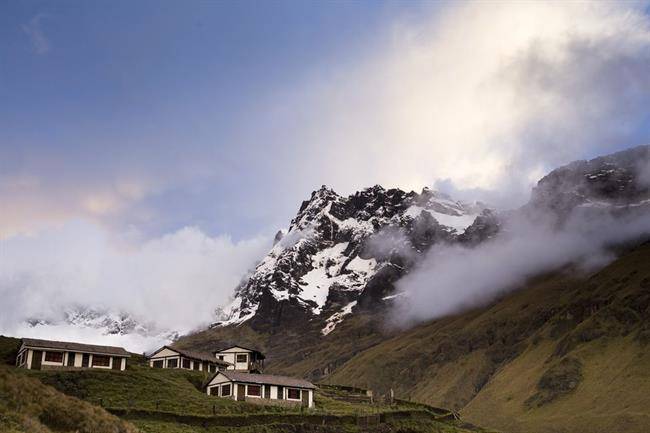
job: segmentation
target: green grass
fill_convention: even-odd
[[[0,335],[0,364],[15,365],[16,357],[21,344],[19,338],[8,337]]]
[[[8,367],[3,368],[12,371],[12,376],[33,383],[37,380],[52,387],[45,387],[59,394],[66,394],[70,399],[106,413],[100,406],[118,416],[144,433],[187,433],[191,432],[220,433],[273,433],[298,432],[342,433],[400,431],[416,433],[421,432],[467,432],[453,422],[434,419],[440,415],[418,404],[400,401],[393,404],[372,404],[368,401],[351,402],[340,400],[348,394],[345,390],[328,387],[324,392],[319,390],[315,394],[316,409],[278,407],[257,405],[209,396],[203,392],[203,385],[208,378],[201,372],[181,370],[153,369],[135,363],[122,372],[107,370],[83,370],[69,371],[59,370],[33,371]],[[357,426],[357,420],[369,417],[385,418],[380,426]],[[385,430],[393,425],[398,426],[396,430]]]
[[[30,371],[29,374],[39,378],[42,382],[52,386],[62,392],[110,409],[130,409],[166,412],[178,414],[207,416],[215,414],[244,414],[282,411],[282,408],[260,406],[209,396],[202,390],[207,378],[203,373],[194,371],[157,369],[131,364],[125,372],[105,370],[61,371],[52,370],[44,371]]]
[[[185,370],[154,369],[138,365],[130,365],[125,372],[106,370],[61,371],[52,370],[42,371],[24,371],[24,373],[39,378],[42,382],[51,386],[64,393],[110,409],[122,409],[163,412],[182,415],[210,416],[217,415],[290,414],[302,413],[340,415],[363,415],[403,410],[416,409],[417,405],[404,402],[391,405],[380,405],[363,402],[350,403],[335,398],[337,392],[342,395],[346,392],[329,390],[327,396],[317,390],[315,394],[315,409],[288,408],[252,404],[209,396],[203,390],[204,385],[209,378],[200,372]]]
[[[49,433],[53,432],[64,433],[137,433],[135,427],[128,423],[108,413],[101,408],[70,396],[65,395],[12,367],[0,366],[0,430],[4,433]]]

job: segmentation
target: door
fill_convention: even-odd
[[[264,393],[263,398],[268,399],[272,398],[271,397],[271,386],[269,385],[265,385],[264,388]]]
[[[113,360],[112,369],[117,370],[121,370],[122,362],[122,358],[117,357],[113,357]]]
[[[31,369],[40,370],[41,368],[43,351],[34,350],[32,354]]]
[[[309,391],[307,390],[302,390],[302,406],[305,407],[309,407]]]
[[[284,390],[283,386],[278,386],[277,394],[277,398],[280,400],[282,400],[284,397]]]
[[[237,387],[237,400],[240,401],[245,401],[245,386],[241,384],[238,384]]]
[[[90,355],[88,354],[83,354],[82,357],[82,367],[89,367],[89,363]]]
[[[69,352],[68,355],[68,361],[67,366],[70,367],[74,367],[75,363],[76,353],[72,352]]]

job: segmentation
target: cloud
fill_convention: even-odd
[[[114,236],[98,225],[82,221],[76,221],[28,235],[15,236],[1,241],[0,296],[3,300],[0,309],[0,331],[12,330],[28,317],[59,322],[64,312],[77,305],[128,313],[144,323],[151,323],[162,329],[187,332],[197,326],[211,323],[215,306],[226,303],[245,272],[255,265],[271,245],[270,239],[260,237],[234,242],[227,236],[210,237],[195,228],[187,227],[161,237],[138,243],[115,242]]]
[[[271,114],[275,131],[290,131],[284,138],[286,160],[295,162],[286,182],[298,177],[314,185],[326,182],[343,193],[374,184],[417,189],[443,179],[459,190],[470,189],[510,207],[525,202],[532,184],[545,173],[560,164],[635,145],[646,123],[650,93],[650,21],[637,4],[592,2],[453,2],[417,17],[405,16],[395,21],[388,36],[379,35],[368,52],[345,65],[314,73],[307,82],[265,107]]]
[[[34,51],[38,54],[46,54],[50,49],[50,43],[43,32],[42,25],[42,21],[46,18],[46,14],[39,13],[32,18],[29,23],[22,26],[22,30],[28,35]]]
[[[623,216],[616,217],[608,212],[589,208],[575,211],[562,229],[557,229],[550,215],[536,214],[532,218],[523,214],[519,214],[506,223],[500,236],[473,248],[456,245],[435,245],[413,271],[396,283],[397,290],[405,293],[393,316],[394,321],[401,324],[441,317],[489,302],[502,293],[521,287],[530,278],[546,272],[555,271],[570,263],[575,270],[590,271],[602,267],[615,257],[610,247],[650,236],[650,221],[647,207],[637,209]]]
[[[138,206],[141,200],[149,195],[155,194],[159,185],[144,177],[124,176],[118,175],[89,179],[84,182],[70,179],[52,178],[44,174],[27,174],[18,172],[0,175],[0,202],[11,203],[0,215],[0,240],[14,235],[29,233],[58,226],[72,219],[90,219],[108,226],[117,224],[123,214],[129,214],[129,219],[132,224],[147,221],[150,217],[148,210]]]

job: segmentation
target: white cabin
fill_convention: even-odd
[[[16,360],[16,367],[39,370],[54,369],[76,369],[89,368],[106,369],[122,371],[126,369],[127,359],[132,355],[121,347],[92,345],[79,343],[23,338]]]
[[[265,357],[263,353],[257,350],[243,347],[241,346],[232,346],[225,349],[213,352],[216,359],[230,364],[226,369],[242,372],[255,372],[259,373],[263,371],[264,367],[264,361]]]
[[[213,373],[225,369],[231,365],[226,362],[220,361],[208,353],[199,352],[180,349],[170,346],[163,346],[148,357],[149,366],[153,368],[160,368],[183,369],[202,371]]]
[[[300,406],[314,408],[314,391],[316,387],[311,383],[305,380],[282,376],[248,373],[239,372],[230,370],[225,370],[217,373],[208,384],[206,390],[208,395],[253,403],[289,406]]]

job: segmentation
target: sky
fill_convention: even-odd
[[[118,308],[133,307],[140,314],[182,301],[181,313],[163,326],[187,328],[209,320],[214,304],[225,302],[236,284],[270,247],[274,232],[286,226],[308,194],[325,183],[344,195],[375,184],[417,190],[430,185],[462,199],[480,199],[503,209],[524,204],[535,181],[558,165],[650,142],[650,22],[644,2],[553,2],[213,1],[2,1],[0,5],[0,295],[14,298],[22,315],[43,316],[54,315],[61,305],[76,301]],[[9,330],[21,317],[4,312],[0,330]],[[188,289],[193,296],[173,296]],[[37,295],[42,302],[29,303]]]

